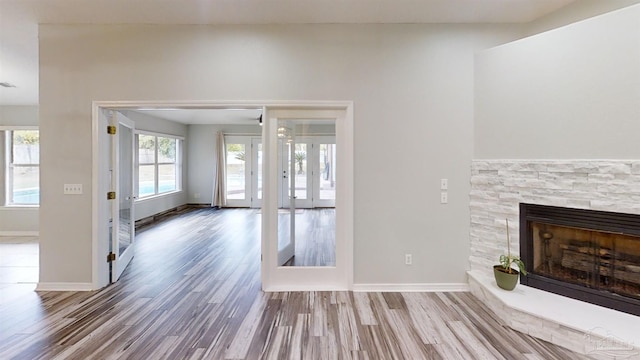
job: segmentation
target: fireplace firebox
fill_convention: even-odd
[[[640,316],[640,215],[520,203],[520,254],[529,274],[521,277],[521,283],[525,285]]]

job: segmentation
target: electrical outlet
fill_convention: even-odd
[[[448,193],[446,192],[441,192],[441,204],[447,204],[448,202]]]
[[[67,195],[78,195],[83,194],[83,185],[81,184],[64,184],[63,189],[63,193]]]
[[[440,189],[443,190],[448,190],[448,179],[444,178],[442,178],[441,181]]]
[[[405,254],[405,264],[408,265],[412,265],[412,254]]]

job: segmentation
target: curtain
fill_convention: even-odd
[[[217,132],[217,140],[215,156],[216,160],[216,165],[214,169],[213,186],[213,197],[211,207],[223,207],[227,204],[226,193],[226,146],[223,132]]]

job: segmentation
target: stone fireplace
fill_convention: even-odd
[[[598,226],[585,233],[582,224],[568,224],[563,221],[549,221],[545,218],[520,225],[520,203],[556,208],[569,208],[573,210],[627,214],[637,230],[640,213],[640,160],[527,160],[498,159],[494,160],[474,160],[471,165],[469,285],[473,294],[484,301],[508,327],[596,358],[610,358],[611,351],[631,358],[640,357],[640,317],[637,313],[637,296],[633,264],[626,263],[637,259],[638,249],[627,244],[638,239],[638,232]],[[498,289],[493,278],[492,266],[498,263],[499,256],[506,253],[506,232],[505,219],[509,220],[512,252],[519,253],[520,234],[530,232],[538,237],[538,247],[522,248],[524,257],[537,255],[535,260],[527,259],[527,265],[534,273],[511,292]],[[567,288],[587,289],[584,296],[571,298],[553,289],[539,290],[532,284],[545,275],[553,286],[562,277]],[[607,284],[614,285],[606,291],[614,299],[624,298],[623,303],[631,302],[630,308],[623,304],[619,311],[593,304],[593,295],[602,293]],[[586,265],[585,258],[598,256],[597,265]],[[610,236],[624,234],[614,245]],[[550,238],[549,248],[545,249],[544,238]],[[621,267],[625,268],[624,275],[619,271]],[[610,260],[615,257],[614,265]]]
[[[521,283],[543,290],[640,316],[640,215],[520,203],[520,253],[530,275],[521,278]]]

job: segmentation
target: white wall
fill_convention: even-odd
[[[640,65],[640,4],[616,11],[482,52],[476,57],[475,158],[536,158],[555,159],[578,158],[601,159],[640,159]]]
[[[260,126],[226,125],[188,125],[188,136],[189,140],[188,145],[188,159],[189,167],[187,177],[189,192],[187,198],[188,204],[212,204],[213,190],[213,178],[216,161],[217,137],[217,132],[220,131],[227,134],[255,134],[256,137],[260,137],[262,129]]]
[[[183,186],[181,191],[169,194],[135,201],[135,220],[139,220],[179,206],[186,204],[186,200],[188,191],[187,173],[188,163],[188,150],[187,125],[170,121],[139,112],[122,110],[121,112],[135,123],[136,130],[148,131],[163,134],[179,136],[184,138],[183,147],[183,163],[182,172]]]
[[[573,2],[566,6],[548,15],[538,19],[528,24],[527,29],[528,35],[536,34],[571,24],[576,22],[636,4],[640,3],[640,0],[579,0]]]
[[[469,183],[473,136],[473,70],[474,52],[521,37],[520,28],[510,25],[308,25],[274,26],[142,26],[40,25],[40,104],[44,175],[41,227],[41,282],[89,282],[91,272],[91,100],[354,100],[355,108],[355,283],[465,283],[469,244]],[[87,195],[65,199],[60,190],[64,181],[84,183]],[[449,205],[440,205],[440,178],[449,178]],[[413,266],[404,265],[404,253],[413,253]],[[73,223],[74,227],[60,227],[59,223]]]
[[[0,235],[33,234],[37,233],[39,228],[39,209],[36,207],[4,207],[6,190],[5,183],[5,159],[6,159],[4,138],[4,132],[0,130],[0,178],[2,182],[2,186],[0,186]],[[0,127],[5,126],[38,126],[38,106],[0,106]]]

